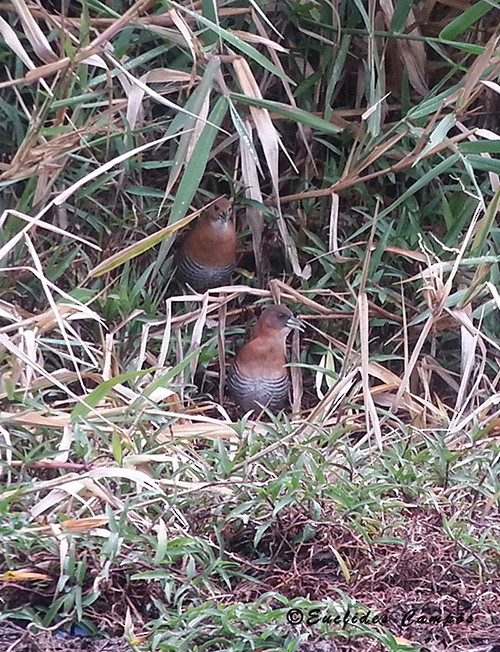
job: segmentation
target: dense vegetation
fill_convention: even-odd
[[[113,636],[138,650],[471,650],[498,641],[500,323],[498,210],[500,197],[500,11],[493,0],[415,2],[411,0],[234,0],[70,2],[8,0],[0,4],[0,309],[1,601],[0,629],[31,625],[34,638],[49,629]],[[293,411],[255,421],[239,417],[224,395],[225,368],[244,339],[247,326],[272,299],[284,302],[306,323],[306,334],[291,343]],[[175,239],[197,211],[221,194],[234,197],[239,235],[239,262],[235,284],[204,295],[188,294],[175,281]]]

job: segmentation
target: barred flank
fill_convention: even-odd
[[[209,288],[211,288],[229,284],[232,272],[234,271],[235,265],[230,265],[223,267],[207,267],[198,264],[188,257],[182,249],[177,257],[178,274],[182,281],[188,284],[197,291],[202,292]]]
[[[247,377],[241,374],[236,362],[229,373],[227,383],[229,392],[235,401],[239,403],[242,408],[245,412],[252,409],[260,409],[257,404],[269,407],[273,412],[278,411],[283,408],[286,403],[288,398],[289,380],[286,374],[279,378],[261,378],[257,379]]]

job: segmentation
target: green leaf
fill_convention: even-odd
[[[144,370],[129,372],[118,376],[103,382],[86,396],[84,400],[76,405],[71,413],[71,422],[75,422],[80,419],[86,417],[92,409],[96,407],[101,400],[103,400],[116,385],[125,383],[129,381],[145,375],[152,372],[150,370]]]
[[[464,153],[487,153],[500,154],[500,139],[496,140],[481,140],[461,143],[458,149]]]
[[[121,466],[123,458],[122,440],[120,435],[119,435],[118,431],[114,430],[112,436],[112,447],[113,455],[117,463]]]
[[[498,189],[487,207],[485,215],[478,224],[474,241],[471,247],[470,254],[472,256],[479,256],[488,237],[500,208],[500,189]]]
[[[212,344],[212,340],[209,340],[186,355],[181,362],[170,369],[163,374],[159,376],[145,388],[139,401],[142,401],[144,397],[149,397],[157,388],[164,387],[172,383],[173,379],[183,371],[190,363],[192,359],[196,356],[206,347]]]
[[[218,25],[219,25],[217,10],[216,0],[202,0],[202,15],[208,20]],[[204,43],[208,46],[214,45],[218,40],[217,36],[212,30],[208,30],[204,35]]]
[[[493,4],[484,0],[479,0],[479,2],[474,3],[469,9],[462,13],[443,29],[440,33],[440,38],[448,40],[453,40],[467,30],[468,28],[494,8]]]
[[[172,227],[178,222],[184,218],[203,177],[217,131],[216,127],[221,124],[228,110],[228,105],[225,97],[220,97],[211,112],[209,118],[210,124],[205,124],[202,132],[185,167],[183,175],[178,187],[170,214],[168,226]],[[171,245],[171,240],[162,242],[155,267],[154,274],[158,273]]]
[[[262,537],[272,524],[272,521],[267,521],[259,526],[255,532],[253,544],[255,548],[257,548],[262,538]]]
[[[351,45],[352,39],[352,35],[348,34],[344,34],[341,39],[340,46],[336,54],[331,74],[329,76],[328,84],[325,95],[325,117],[328,121],[332,113],[331,100],[338,83],[340,80],[345,69],[345,64]]]
[[[205,98],[210,92],[213,86],[213,81],[220,68],[220,63],[218,59],[213,59],[209,61],[202,78],[194,90],[184,106],[184,108],[194,115],[199,115]],[[167,134],[173,134],[182,129],[186,129],[186,120],[189,119],[189,125],[192,126],[194,118],[186,116],[182,114],[177,114],[167,130]]]
[[[424,118],[438,111],[442,106],[444,101],[450,97],[454,92],[459,90],[462,88],[461,84],[457,84],[434,96],[430,96],[423,101],[413,109],[408,112],[407,118],[413,121],[422,118]]]
[[[397,207],[422,188],[428,184],[440,175],[448,171],[460,158],[459,154],[453,154],[436,166],[431,169],[416,182],[393,203],[379,214],[379,219],[380,219],[386,216]]]
[[[410,11],[413,5],[413,0],[398,0],[395,8],[393,16],[391,22],[391,30],[395,33],[402,33],[406,24],[408,17]]]
[[[492,172],[500,174],[500,160],[482,156],[473,154],[475,155],[470,155],[466,158],[471,164],[474,169],[482,171]]]
[[[427,143],[415,161],[412,167],[414,167],[421,159],[425,157],[427,153],[433,149],[445,139],[448,133],[456,124],[456,118],[454,114],[450,113],[443,118],[435,127],[431,133]]]
[[[237,93],[231,93],[230,98],[245,104],[259,107],[267,109],[291,120],[305,125],[317,130],[325,133],[336,134],[340,133],[341,129],[325,120],[299,108],[278,102],[268,100],[253,98]]]
[[[248,131],[231,98],[232,97],[227,98],[229,105],[230,113],[232,120],[234,126],[238,134],[245,142],[252,156],[255,161],[257,166],[259,166],[258,156],[256,152],[253,144],[252,139]]]
[[[193,139],[196,137],[192,130],[195,128],[197,120],[194,115],[198,116],[202,111],[203,106],[213,87],[214,78],[220,69],[220,62],[218,58],[213,58],[208,64],[201,81],[186,103],[185,107],[193,116],[188,116],[178,113],[176,117],[172,122],[167,133],[175,133],[182,129],[185,133],[181,136],[171,168],[169,178],[167,185],[167,193],[173,187],[181,171],[182,167],[186,162],[189,149]]]

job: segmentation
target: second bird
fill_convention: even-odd
[[[251,410],[261,411],[261,406],[267,406],[273,413],[285,407],[288,401],[289,385],[288,372],[286,366],[286,338],[291,329],[303,330],[304,326],[286,306],[275,305],[267,308],[263,311],[252,331],[249,340],[239,351],[228,375],[228,389],[231,396],[240,406],[244,412]]]
[[[198,218],[194,227],[186,236],[182,242],[177,255],[177,275],[181,281],[188,284],[195,290],[199,292],[204,292],[208,289],[228,284],[236,263],[236,235],[235,228],[230,216],[231,212],[232,202],[223,196]]]

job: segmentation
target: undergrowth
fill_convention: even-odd
[[[499,8],[492,2],[278,2],[79,2],[64,4],[19,0],[3,3],[0,19],[0,443],[3,484],[0,495],[2,627],[13,624],[34,635],[55,631],[112,637],[137,650],[470,650],[498,642],[499,466],[499,173]],[[248,324],[273,300],[286,303],[307,327],[290,348],[294,411],[255,420],[237,413],[224,395],[223,372],[244,340]],[[199,296],[178,285],[173,254],[180,233],[205,205],[219,195],[233,196],[239,236],[235,283]]]

